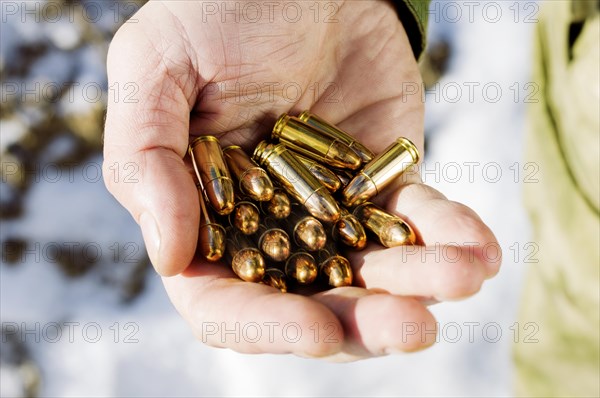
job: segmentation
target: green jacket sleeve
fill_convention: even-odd
[[[398,15],[407,33],[415,58],[419,58],[425,48],[427,27],[428,11],[430,0],[394,0]]]

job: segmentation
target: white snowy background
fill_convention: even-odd
[[[31,245],[39,244],[39,252],[53,242],[98,242],[105,264],[79,278],[67,278],[47,256],[28,255],[16,265],[0,265],[1,319],[3,326],[17,325],[33,332],[19,335],[41,377],[39,396],[417,396],[512,396],[513,366],[511,356],[517,309],[524,271],[523,257],[532,252],[525,247],[530,238],[528,221],[521,200],[522,182],[525,176],[523,149],[525,96],[532,92],[523,86],[530,81],[531,34],[537,9],[535,2],[475,2],[471,21],[468,8],[463,2],[434,2],[430,19],[430,42],[448,39],[452,52],[447,72],[427,96],[427,130],[429,137],[425,181],[455,200],[471,206],[496,233],[504,252],[504,263],[498,277],[486,282],[481,292],[468,300],[431,306],[440,324],[439,343],[424,352],[380,358],[345,364],[333,364],[287,356],[251,356],[207,347],[195,340],[189,328],[172,307],[156,274],[147,272],[145,289],[137,298],[126,304],[102,281],[118,275],[121,264],[110,265],[114,242],[132,242],[143,250],[140,231],[127,212],[108,194],[101,180],[95,181],[93,164],[101,164],[100,154],[86,160],[88,176],[84,178],[82,166],[73,169],[73,179],[62,177],[56,182],[40,177],[24,197],[22,218],[1,221],[0,237],[27,236]],[[2,22],[1,65],[9,65],[16,43],[49,37],[58,49],[72,46],[80,32],[68,23],[51,25],[10,18]],[[104,61],[93,49],[67,58],[50,53],[41,60],[29,78],[63,82],[73,63],[77,65],[77,81],[105,82]],[[0,391],[2,396],[22,396],[27,371],[4,361],[0,369]],[[19,138],[26,126],[4,121],[1,126],[2,148]],[[69,149],[69,140],[59,140],[47,148],[47,160]],[[480,162],[470,177],[467,162]],[[57,337],[53,322],[61,326],[62,336]],[[73,322],[74,333],[69,337],[67,322]],[[502,91],[497,102],[493,102],[498,86]],[[77,109],[77,100],[64,108]],[[103,334],[96,338],[97,327]]]

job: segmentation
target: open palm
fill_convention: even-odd
[[[423,246],[386,249],[374,245],[351,256],[357,287],[338,288],[311,296],[283,294],[265,285],[242,282],[225,266],[194,259],[199,221],[197,194],[184,157],[191,136],[207,134],[218,136],[223,144],[238,144],[249,150],[259,141],[267,137],[277,116],[285,111],[295,115],[306,108],[345,129],[377,153],[399,136],[409,137],[422,151],[424,110],[421,96],[414,91],[421,84],[417,65],[405,32],[391,4],[385,2],[293,3],[293,10],[282,3],[252,3],[264,8],[251,8],[237,2],[237,15],[226,13],[213,2],[185,1],[146,4],[115,36],[108,58],[109,85],[133,84],[139,89],[133,102],[114,97],[108,108],[105,136],[105,180],[110,190],[140,224],[151,260],[163,279],[172,302],[203,342],[244,352],[294,353],[298,355],[348,360],[400,351],[412,351],[431,345],[435,340],[435,321],[423,303],[430,301],[462,298],[478,291],[484,280],[498,272],[499,260],[485,258],[482,248],[497,241],[475,213],[463,205],[450,201],[412,175],[378,202],[404,217],[415,227]],[[136,184],[113,179],[108,168],[133,162],[139,167]]]

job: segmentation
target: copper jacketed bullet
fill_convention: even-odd
[[[286,293],[287,289],[286,277],[284,273],[280,270],[276,268],[267,268],[263,277],[262,282],[263,283],[280,290],[281,292]]]
[[[278,139],[288,147],[299,153],[308,157],[337,168],[348,169],[354,170],[359,168],[362,162],[360,157],[355,151],[338,139],[332,138],[324,134],[319,130],[303,122],[297,118],[284,114],[277,120],[272,132],[272,138]]]
[[[272,216],[277,219],[284,219],[288,217],[290,213],[291,209],[291,203],[290,199],[283,189],[276,188],[270,201],[260,203],[261,208],[265,214]]]
[[[220,260],[225,252],[226,240],[226,233],[224,227],[218,223],[211,210],[207,208],[201,186],[196,178],[196,185],[198,189],[198,193],[200,208],[200,221],[198,243],[198,249],[202,257],[212,262]]]
[[[212,136],[200,136],[193,141],[190,146],[190,152],[193,162],[194,168],[201,181],[205,194],[211,206],[218,214],[223,215],[229,214],[233,210],[234,204],[234,185],[225,162],[218,139]]]
[[[309,171],[312,175],[318,179],[331,193],[335,192],[341,188],[342,184],[340,180],[335,173],[316,161],[308,158],[299,154],[294,154],[302,163]]]
[[[309,214],[302,208],[297,205],[292,207],[292,210],[288,219],[285,224],[286,228],[294,241],[298,246],[309,251],[316,251],[323,248],[327,240],[327,235],[323,224],[318,220]]]
[[[285,261],[289,257],[291,244],[288,234],[282,229],[279,226],[274,219],[267,217],[261,223],[255,236],[258,248],[270,259],[277,262]]]
[[[337,127],[326,121],[316,115],[312,114],[308,111],[303,111],[298,117],[299,120],[316,128],[332,138],[338,139],[339,140],[354,150],[360,157],[363,163],[367,163],[375,157],[374,153],[354,138]]]
[[[342,191],[342,203],[348,207],[353,207],[367,201],[371,198],[379,193],[396,178],[410,167],[418,162],[419,158],[418,150],[412,142],[405,138],[399,138],[383,152],[366,165],[363,168]]]
[[[315,260],[313,256],[306,252],[301,251],[297,251],[288,258],[285,267],[285,272],[288,277],[297,281],[299,284],[306,285],[313,283],[318,275],[318,268]]]
[[[274,188],[272,183],[265,170],[258,166],[242,148],[233,144],[223,149],[223,153],[230,172],[239,183],[239,188],[241,193],[248,196],[252,199],[258,201],[270,201],[273,195]]]
[[[367,243],[367,237],[365,229],[358,219],[352,214],[350,214],[347,210],[342,208],[341,217],[334,225],[332,229],[332,235],[335,241],[339,242],[356,250],[361,250],[365,248]]]
[[[248,282],[260,282],[264,276],[265,270],[265,260],[262,254],[254,245],[248,237],[230,226],[227,231],[226,259],[237,276],[241,279]]]
[[[368,231],[375,235],[380,243],[386,247],[392,247],[404,245],[413,245],[416,241],[416,235],[408,223],[398,216],[389,213],[372,203],[368,202],[358,206],[354,209],[353,213]]]
[[[309,213],[319,220],[329,222],[334,222],[339,218],[340,212],[339,206],[325,186],[321,184],[287,148],[281,144],[270,144],[264,141],[259,143],[254,152],[253,157],[258,163],[265,167],[272,177],[278,180],[281,185],[296,201],[305,206]]]
[[[235,205],[233,212],[228,215],[230,225],[234,226],[239,231],[246,235],[253,235],[258,229],[260,221],[260,212],[257,206],[252,202],[245,200],[238,200]]]
[[[319,268],[319,271],[330,286],[335,287],[349,286],[352,284],[353,276],[351,267],[349,261],[344,257],[338,254],[334,245],[330,243],[324,248],[319,251],[317,255],[317,260]]]

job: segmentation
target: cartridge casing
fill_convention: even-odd
[[[352,270],[349,261],[338,253],[335,247],[332,243],[328,243],[325,248],[321,249],[317,254],[317,261],[320,273],[331,287],[336,287],[349,286],[352,284],[353,276]]]
[[[290,196],[297,200],[296,201],[305,206],[309,213],[319,220],[329,222],[334,222],[339,218],[340,210],[338,205],[325,186],[320,183],[286,147],[281,144],[269,144],[264,141],[259,143],[254,152],[253,157],[257,162],[267,169],[271,176],[277,180]]]
[[[305,156],[337,168],[356,170],[361,166],[361,158],[355,151],[338,139],[332,138],[324,134],[319,130],[303,122],[297,118],[284,114],[277,120],[272,132],[272,138],[278,139],[288,147]]]
[[[300,154],[295,153],[295,155],[309,171],[312,175],[318,179],[329,191],[333,193],[340,189],[342,185],[340,180],[335,173],[316,161],[308,158]]]
[[[418,150],[412,142],[405,138],[399,138],[383,152],[366,165],[363,168],[342,191],[342,202],[345,207],[353,207],[367,201],[371,198],[379,193],[396,178],[410,167],[418,162],[419,158]]]
[[[202,188],[197,178],[195,178],[198,191],[200,210],[200,220],[198,242],[198,250],[201,256],[207,260],[213,262],[220,260],[225,252],[226,240],[226,232],[224,227],[218,223],[215,217],[207,206],[205,200]]]
[[[199,136],[190,144],[190,152],[195,170],[201,182],[206,196],[212,208],[220,215],[227,215],[233,210],[234,204],[234,185],[225,162],[218,139],[212,136]]]
[[[324,246],[327,241],[327,235],[324,227],[322,223],[314,217],[307,213],[301,206],[295,205],[284,225],[288,233],[292,238],[295,244],[301,248],[310,251],[317,251],[324,247]]]
[[[386,247],[392,247],[404,245],[414,245],[416,242],[416,236],[412,228],[403,220],[399,216],[391,214],[387,212],[373,203],[367,202],[356,207],[353,212],[356,217],[368,231],[375,235],[380,243]]]
[[[258,229],[260,221],[260,212],[257,206],[253,203],[247,200],[238,200],[235,205],[233,212],[228,215],[229,223],[239,231],[246,235],[253,235]]]
[[[276,268],[267,268],[263,277],[262,282],[263,283],[279,290],[283,293],[287,292],[286,276],[283,271]]]
[[[313,114],[312,114],[307,110],[298,115],[298,119],[316,128],[330,137],[339,140],[354,150],[360,157],[363,163],[367,163],[375,157],[374,153],[358,141],[356,139],[332,124]]]
[[[265,270],[265,259],[261,253],[247,236],[237,231],[232,226],[227,229],[227,241],[225,255],[225,259],[230,265],[237,276],[244,281],[253,282],[260,282],[264,276]]]
[[[285,272],[287,276],[302,285],[307,285],[314,282],[318,275],[318,268],[314,257],[309,253],[302,251],[296,251],[287,259],[285,266]]]
[[[265,170],[258,166],[242,148],[233,144],[223,149],[223,154],[230,172],[234,176],[238,183],[240,192],[245,195],[256,201],[268,201],[272,198],[274,189],[273,185]]]
[[[356,250],[361,250],[365,248],[367,243],[367,237],[366,232],[363,226],[360,222],[354,215],[349,213],[346,209],[342,208],[341,211],[341,218],[332,226],[332,236],[334,240],[343,244]]]
[[[283,189],[275,188],[273,195],[270,201],[266,202],[260,202],[260,207],[264,214],[269,215],[277,219],[284,219],[288,217],[290,213],[292,205],[290,199]]]
[[[266,257],[276,262],[284,261],[289,257],[291,244],[288,234],[284,230],[280,228],[278,223],[273,219],[268,217],[263,219],[261,224],[259,225],[257,233],[255,235],[255,239],[258,247]]]

